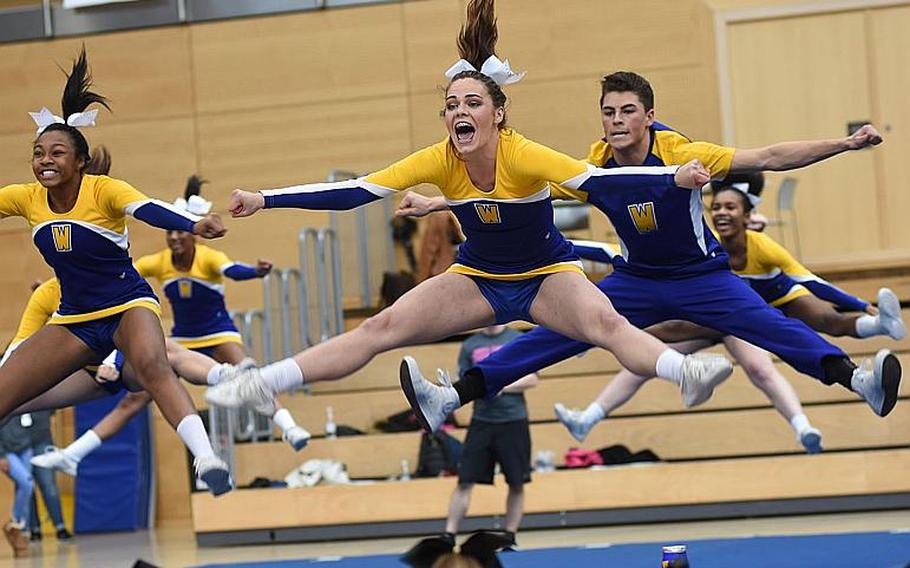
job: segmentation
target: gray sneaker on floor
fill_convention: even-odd
[[[683,376],[680,386],[681,393],[684,405],[688,408],[700,405],[710,399],[715,388],[732,374],[733,366],[729,359],[720,355],[704,353],[698,354],[686,355],[683,364]]]
[[[420,424],[426,431],[435,432],[445,421],[448,416],[460,406],[459,396],[452,386],[447,373],[441,370],[438,371],[437,377],[441,384],[437,385],[424,378],[414,358],[407,356],[402,359],[400,367],[400,383],[403,391]]]

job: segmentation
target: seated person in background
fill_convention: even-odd
[[[474,402],[473,413],[463,448],[458,470],[458,483],[452,494],[445,531],[442,538],[453,545],[461,521],[467,512],[474,483],[492,484],[496,463],[500,465],[509,488],[506,504],[505,531],[513,544],[523,513],[524,495],[523,486],[530,481],[531,444],[527,408],[523,392],[537,385],[537,374],[531,374],[505,388],[500,395],[490,400],[479,399]],[[459,376],[521,333],[504,325],[489,326],[466,339],[461,347],[458,360]]]

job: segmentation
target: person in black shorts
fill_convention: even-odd
[[[493,484],[495,467],[498,462],[509,488],[506,504],[505,530],[513,540],[522,519],[524,500],[524,485],[531,480],[531,444],[527,408],[523,392],[537,384],[537,374],[531,374],[512,384],[491,400],[478,399],[474,403],[473,413],[459,463],[458,484],[452,494],[445,531],[442,537],[453,543],[461,521],[467,512],[473,487],[476,483]],[[458,359],[459,376],[499,348],[521,334],[503,325],[494,325],[471,336],[462,344]]]

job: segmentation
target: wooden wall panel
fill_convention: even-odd
[[[736,138],[739,147],[756,147],[784,140],[843,137],[849,121],[872,120],[863,13],[844,13],[729,25],[730,68]],[[878,231],[856,221],[858,212],[866,212],[864,219],[874,219],[877,206],[873,157],[869,151],[842,156],[807,169],[787,173],[799,180],[796,203],[803,257],[807,260],[876,250],[883,246]],[[768,176],[767,187],[776,188],[781,176]],[[777,192],[770,191],[766,200],[773,203]]]
[[[878,124],[887,142],[875,150],[883,202],[879,210],[883,214],[886,231],[884,245],[890,249],[904,249],[910,257],[910,226],[907,222],[907,212],[910,208],[910,179],[905,174],[907,156],[910,155],[910,109],[907,104],[907,94],[910,90],[910,70],[905,59],[910,50],[910,6],[905,6],[873,11],[869,12],[870,24],[868,31],[874,66]]]
[[[278,114],[283,106],[332,102],[338,100],[371,99],[376,113],[381,114],[390,100],[403,95],[405,73],[401,34],[401,6],[389,5],[302,13],[276,17],[242,19],[194,26],[192,32],[198,110],[203,113],[247,109],[267,109]]]
[[[60,114],[60,99],[65,79],[57,65],[68,70],[81,45],[85,44],[98,92],[109,98],[114,114],[102,110],[98,121],[100,125],[155,117],[186,116],[192,113],[192,90],[188,44],[189,28],[160,28],[94,36],[0,45],[0,73],[8,87],[0,95],[0,132],[34,132],[34,124],[26,113],[46,106],[56,113]]]
[[[263,189],[325,180],[331,169],[342,169],[368,173],[402,158],[409,152],[406,100],[402,97],[391,97],[379,102],[367,99],[340,101],[317,105],[299,105],[286,107],[278,111],[268,108],[253,110],[238,114],[223,113],[202,115],[199,119],[199,139],[200,171],[212,180],[211,195],[224,205],[232,188]]]

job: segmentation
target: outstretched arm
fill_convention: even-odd
[[[620,251],[619,246],[601,242],[575,239],[570,239],[576,254],[583,259],[606,264],[612,264],[614,257],[620,255]]]
[[[736,172],[761,171],[767,170],[776,171],[785,171],[805,167],[847,151],[860,149],[880,144],[884,139],[872,125],[867,124],[848,137],[835,139],[783,142],[761,148],[736,150],[730,170]]]
[[[264,208],[298,208],[314,210],[347,210],[359,207],[422,183],[429,183],[442,187],[446,177],[445,163],[439,148],[432,146],[414,153],[394,164],[372,174],[356,179],[333,182],[307,184],[278,189],[263,190],[257,193],[235,190],[232,195],[229,209],[234,217],[243,217],[251,215]]]
[[[269,260],[259,259],[256,265],[254,266],[238,262],[231,262],[223,266],[221,271],[223,275],[233,280],[239,281],[263,277],[272,270],[273,265]]]

